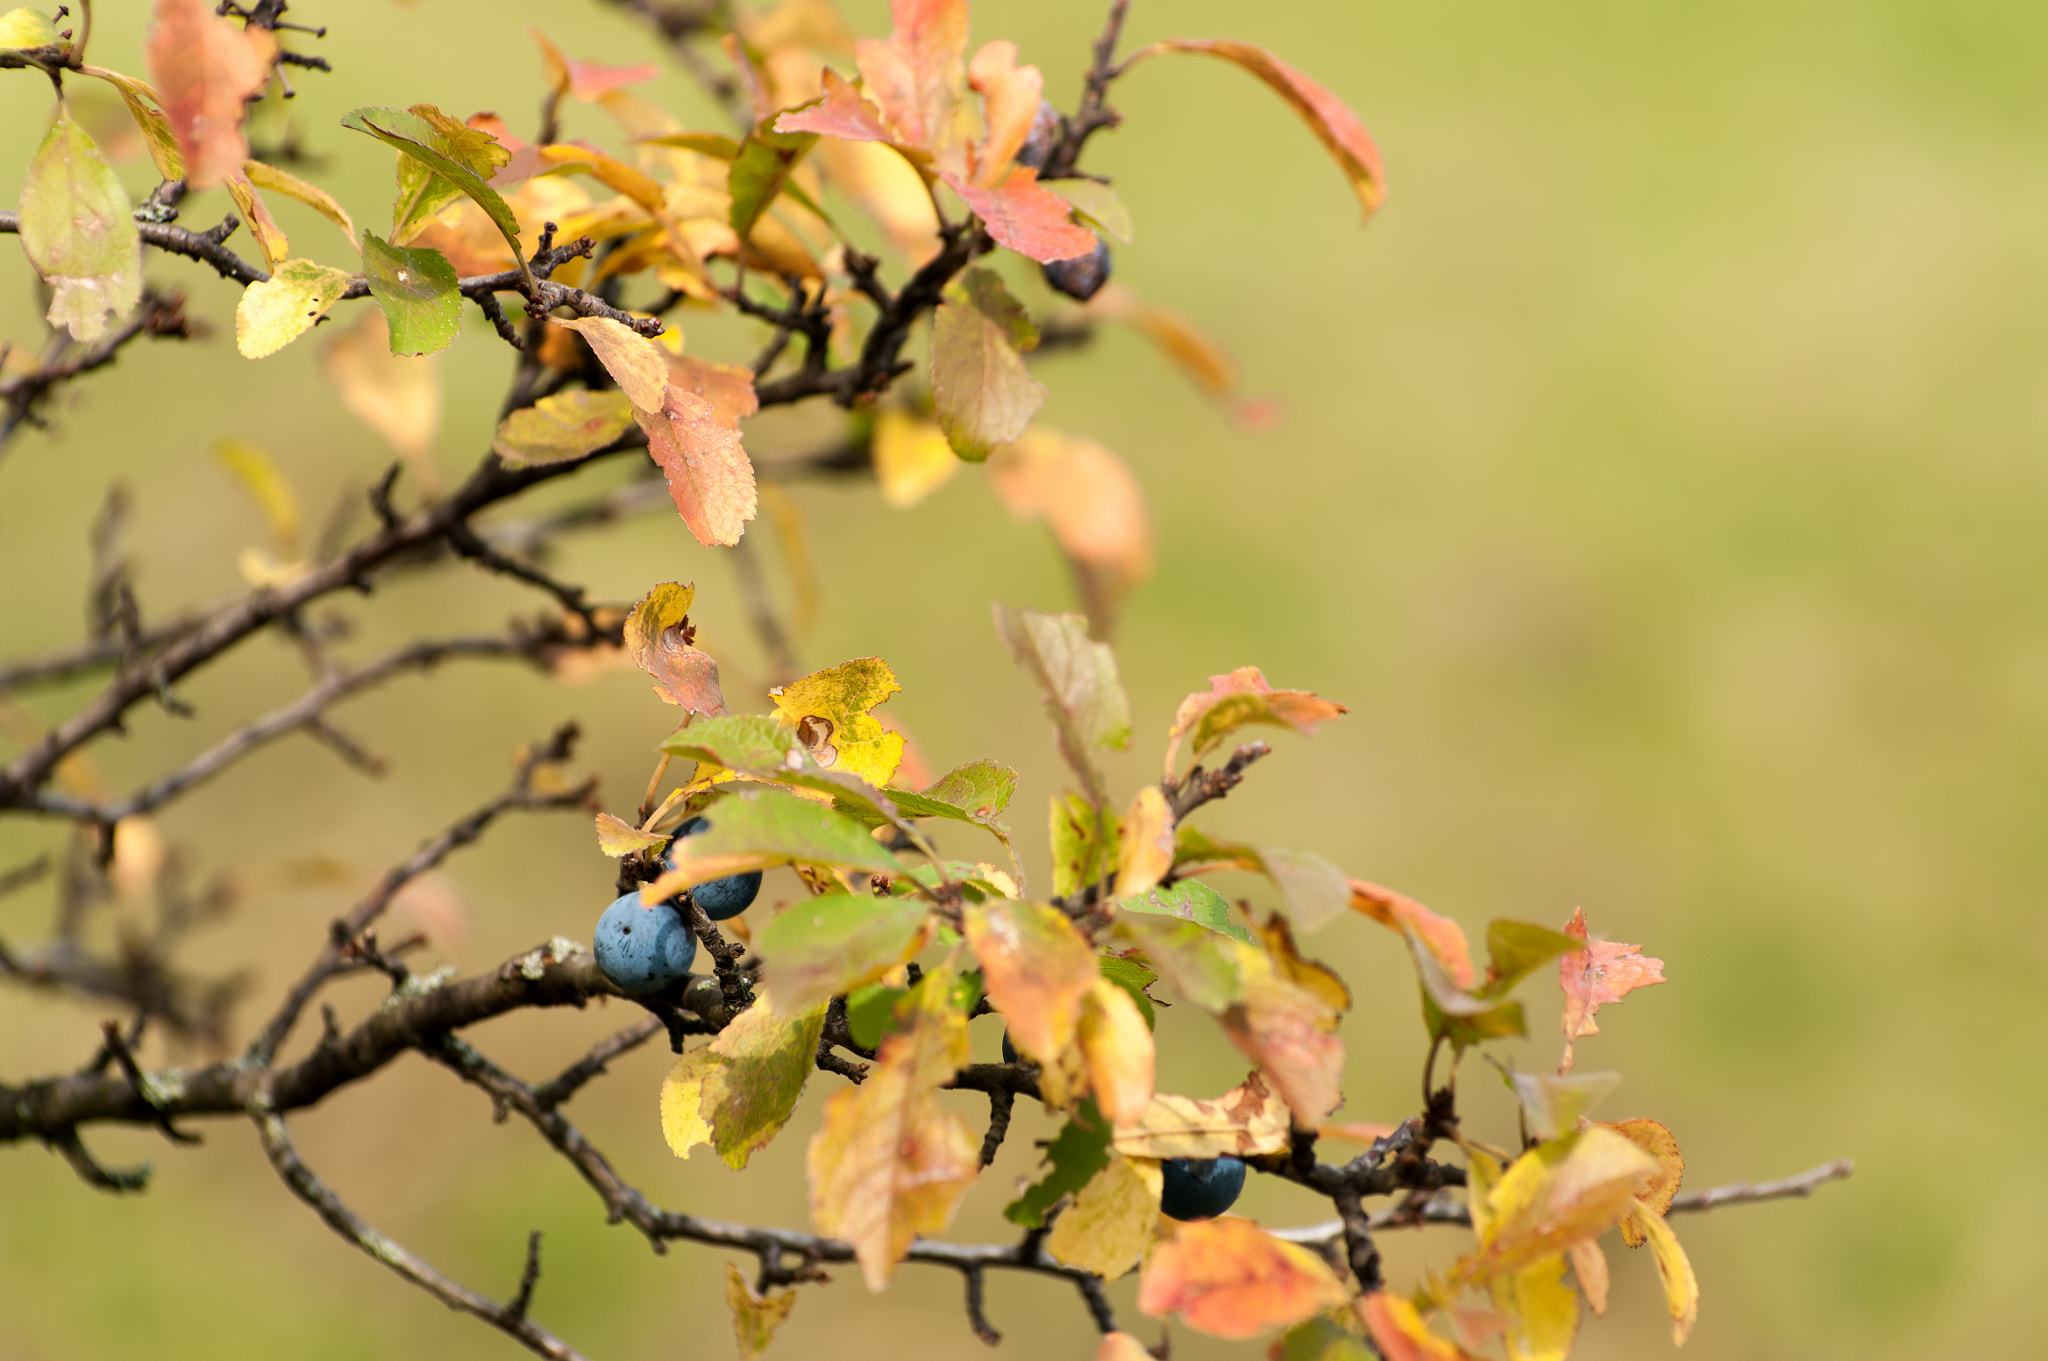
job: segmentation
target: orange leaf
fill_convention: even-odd
[[[1662,960],[1640,955],[1641,946],[1589,939],[1583,909],[1579,908],[1565,928],[1565,933],[1587,942],[1586,948],[1563,955],[1559,962],[1560,983],[1566,997],[1561,1022],[1566,1041],[1560,1072],[1570,1071],[1576,1038],[1599,1033],[1594,1017],[1600,1005],[1619,1001],[1636,988],[1664,983]]]
[[[613,380],[638,409],[649,411],[661,410],[668,379],[664,352],[650,340],[617,321],[603,317],[581,317],[565,320],[556,320],[554,324],[576,331],[583,337]]]
[[[1156,1246],[1141,1275],[1138,1303],[1141,1312],[1156,1317],[1177,1313],[1194,1330],[1227,1339],[1246,1340],[1272,1327],[1291,1325],[1348,1300],[1348,1292],[1321,1257],[1307,1248],[1271,1237],[1250,1220],[1228,1215],[1211,1220],[1178,1225],[1172,1237]]]
[[[1028,137],[1043,97],[1043,77],[1036,66],[1016,64],[1017,48],[1013,42],[998,40],[982,45],[968,67],[969,85],[983,96],[986,134],[975,159],[974,183],[989,186],[1000,179]]]
[[[1092,574],[1110,601],[1120,598],[1151,575],[1154,563],[1154,534],[1141,487],[1125,462],[1096,442],[1036,426],[996,451],[989,464],[991,485],[1013,517],[1043,519],[1062,550],[1079,568]]]
[[[1478,977],[1463,930],[1455,921],[1437,914],[1413,899],[1368,881],[1351,879],[1351,907],[1399,933],[1407,927],[1424,943],[1455,985],[1461,989],[1471,990]]]
[[[1237,64],[1269,86],[1289,104],[1334,157],[1352,185],[1368,219],[1380,207],[1385,197],[1384,167],[1379,150],[1357,115],[1325,87],[1258,45],[1231,40],[1167,40],[1149,50],[1209,55]]]
[[[1155,1049],[1153,1037],[1130,994],[1120,986],[1098,977],[1084,997],[1076,1035],[1086,1062],[1089,1088],[1101,1113],[1114,1124],[1143,1117],[1154,1095]]]
[[[1071,205],[1037,183],[1037,170],[1027,166],[1016,166],[995,186],[976,186],[949,172],[941,176],[984,224],[992,237],[1000,244],[1043,264],[1093,253],[1099,241],[1091,231],[1070,221]]]
[[[1140,787],[1127,812],[1121,829],[1119,861],[1114,896],[1120,899],[1144,893],[1158,885],[1173,864],[1175,845],[1173,817],[1157,784]]]
[[[709,400],[669,383],[659,412],[635,410],[636,419],[648,436],[650,454],[665,473],[670,494],[685,523],[700,542],[708,546],[735,544],[759,508],[754,471],[736,430],[719,419],[718,409]]]
[[[660,70],[653,62],[628,66],[610,65],[566,57],[538,28],[531,30],[540,48],[550,88],[565,91],[578,100],[595,103],[608,93],[625,86],[655,79]]]
[[[1572,1245],[1567,1254],[1580,1290],[1595,1315],[1605,1315],[1610,1291],[1609,1266],[1604,1253],[1596,1239],[1588,1239]],[[1623,1226],[1625,1234],[1631,1221],[1624,1219]]]
[[[892,31],[887,40],[862,40],[856,44],[856,60],[868,90],[903,144],[936,152],[952,138],[964,87],[964,62],[970,13],[966,0],[891,0]]]
[[[188,186],[195,190],[212,186],[239,172],[249,153],[241,129],[247,101],[261,92],[269,78],[276,43],[267,29],[242,29],[216,13],[207,0],[156,0],[147,46],[147,57],[160,105],[177,138],[184,159]]]
[[[1253,724],[1285,726],[1305,736],[1313,736],[1322,722],[1346,714],[1346,706],[1302,690],[1274,690],[1256,666],[1244,666],[1224,675],[1211,675],[1209,690],[1188,695],[1178,707],[1170,730],[1164,777],[1173,779],[1180,744],[1191,732],[1194,736],[1192,756],[1198,760],[1236,729]]]
[[[664,352],[670,383],[702,398],[712,406],[716,418],[723,424],[736,429],[740,420],[755,414],[758,409],[752,370],[743,367],[709,361],[689,355],[669,355]]]
[[[1083,1000],[1100,977],[1094,952],[1062,912],[1042,905],[997,900],[967,907],[963,913],[965,938],[982,966],[989,1001],[1005,1017],[1015,1048],[1046,1066],[1055,1063],[1073,1041]]]
[[[254,185],[239,166],[221,180],[244,217],[270,269],[274,272],[289,255],[289,241]]]
[[[1116,1124],[1113,1142],[1117,1151],[1127,1156],[1155,1158],[1212,1158],[1223,1155],[1245,1156],[1278,1152],[1289,1145],[1289,1119],[1286,1107],[1262,1074],[1254,1072],[1241,1084],[1220,1098],[1200,1099],[1157,1093],[1136,1121]]]
[[[1277,423],[1282,413],[1274,399],[1246,397],[1238,391],[1239,372],[1237,362],[1221,345],[1182,314],[1144,301],[1126,285],[1113,280],[1087,306],[1090,314],[1129,325],[1149,341],[1206,396],[1221,403],[1236,423],[1248,430],[1263,430]]]
[[[624,626],[624,645],[638,667],[655,681],[654,690],[664,701],[684,707],[687,712],[721,716],[729,712],[720,688],[717,661],[690,645],[694,634],[686,616],[694,597],[694,586],[665,583],[654,588],[636,604]]]
[[[895,136],[883,122],[881,113],[853,86],[827,67],[822,76],[824,94],[822,102],[780,114],[775,124],[775,131],[782,133],[810,132],[855,142],[894,142]]]
[[[1676,1194],[1684,1172],[1685,1162],[1675,1139],[1668,1128],[1658,1121],[1647,1119],[1632,1119],[1607,1125],[1657,1159],[1659,1172],[1643,1185],[1638,1198],[1659,1216],[1666,1215]],[[1622,1221],[1621,1231],[1625,1241],[1630,1248],[1641,1247],[1646,1240],[1644,1233],[1632,1217]]]
[[[1363,1297],[1358,1304],[1359,1313],[1385,1361],[1470,1361],[1469,1355],[1454,1344],[1431,1333],[1415,1308],[1408,1300],[1386,1291],[1377,1291]]]
[[[1151,1353],[1132,1335],[1119,1331],[1114,1331],[1104,1335],[1099,1345],[1096,1361],[1155,1361]]]
[[[1323,1000],[1301,988],[1272,977],[1246,980],[1245,999],[1222,1015],[1223,1029],[1242,1054],[1262,1067],[1292,1112],[1297,1125],[1308,1130],[1316,1127],[1339,1105],[1344,1062],[1344,1049],[1331,1024],[1333,1012]]]

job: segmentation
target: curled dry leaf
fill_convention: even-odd
[[[638,667],[655,682],[653,689],[665,701],[691,712],[719,716],[729,712],[719,684],[719,673],[715,658],[691,646],[695,634],[688,621],[688,611],[694,598],[694,584],[665,583],[655,587],[635,605],[623,628],[624,645]]]
[[[1117,1123],[1112,1141],[1116,1151],[1130,1157],[1206,1159],[1226,1155],[1243,1157],[1279,1152],[1290,1145],[1289,1110],[1263,1074],[1254,1071],[1242,1084],[1220,1097],[1204,1099],[1157,1093],[1135,1121]]]
[[[1224,675],[1210,676],[1210,689],[1191,694],[1179,705],[1169,732],[1164,778],[1173,779],[1181,742],[1192,734],[1192,756],[1197,761],[1236,730],[1249,725],[1284,726],[1307,737],[1315,734],[1321,723],[1346,714],[1346,706],[1302,690],[1274,690],[1256,666],[1244,666]]]
[[[1575,1039],[1599,1032],[1594,1017],[1600,1005],[1619,1001],[1635,989],[1664,982],[1662,960],[1641,955],[1641,946],[1589,939],[1583,908],[1576,910],[1564,933],[1586,943],[1584,948],[1564,954],[1559,962],[1560,984],[1566,997],[1561,1022],[1566,1044],[1559,1072],[1567,1071],[1573,1066]]]
[[[1639,1200],[1659,1217],[1667,1214],[1682,1179],[1686,1162],[1670,1129],[1658,1121],[1647,1119],[1632,1119],[1611,1123],[1607,1127],[1627,1138],[1657,1161],[1660,1170],[1642,1187]],[[1634,1215],[1622,1222],[1621,1233],[1630,1248],[1641,1247],[1646,1239]]]
[[[1150,577],[1154,564],[1154,533],[1141,486],[1127,465],[1103,445],[1041,426],[1029,429],[994,454],[989,465],[991,485],[1013,517],[1043,519],[1062,551],[1092,577],[1107,600],[1116,601]]]
[[[1274,1238],[1249,1219],[1227,1216],[1175,1226],[1172,1236],[1159,1244],[1146,1262],[1140,1284],[1138,1308],[1148,1316],[1178,1315],[1191,1329],[1236,1341],[1254,1337],[1270,1328],[1289,1326],[1324,1310],[1344,1305],[1351,1296],[1323,1258],[1306,1247]]]
[[[1116,1280],[1136,1266],[1153,1240],[1158,1220],[1163,1178],[1159,1164],[1155,1160],[1114,1157],[1090,1179],[1054,1224],[1046,1241],[1046,1251],[1057,1261],[1093,1272],[1107,1280]]]
[[[246,105],[267,83],[276,53],[275,39],[267,29],[253,26],[243,29],[221,16],[207,0],[156,0],[145,50],[159,104],[178,140],[190,189],[206,189],[240,173],[249,151],[241,130]]]

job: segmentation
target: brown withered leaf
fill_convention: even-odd
[[[1242,1084],[1218,1098],[1200,1099],[1157,1093],[1137,1120],[1116,1125],[1113,1144],[1117,1151],[1131,1157],[1204,1159],[1225,1155],[1248,1156],[1278,1152],[1289,1146],[1289,1111],[1264,1075],[1253,1071]]]
[[[654,690],[664,701],[684,708],[688,712],[718,716],[729,712],[719,684],[718,666],[714,658],[691,645],[694,634],[686,619],[694,596],[694,584],[662,583],[637,602],[624,626],[624,645],[638,667],[655,681]]]
[[[1629,1139],[1658,1162],[1660,1170],[1642,1188],[1639,1199],[1659,1217],[1667,1214],[1683,1177],[1685,1160],[1671,1131],[1659,1121],[1641,1118],[1609,1123],[1607,1127]],[[1638,1249],[1646,1240],[1645,1232],[1633,1217],[1623,1220],[1621,1227],[1622,1236],[1629,1247]]]
[[[1100,978],[1094,951],[1062,912],[1038,904],[997,900],[965,907],[963,914],[964,934],[983,970],[985,987],[991,1003],[1007,1022],[1012,1041],[1019,1052],[1043,1063],[1054,1063],[1073,1041],[1084,998]]]
[[[1151,1317],[1178,1315],[1187,1326],[1209,1335],[1236,1340],[1249,1339],[1275,1326],[1288,1326],[1349,1301],[1349,1293],[1322,1257],[1306,1247],[1274,1238],[1249,1219],[1224,1215],[1215,1219],[1175,1225],[1171,1237],[1157,1245],[1147,1261],[1140,1282],[1138,1308]]]
[[[247,101],[263,91],[276,53],[275,39],[266,28],[243,29],[217,14],[208,0],[155,0],[145,52],[160,105],[180,144],[189,189],[206,189],[240,173],[249,151],[241,130]]]
[[[960,1115],[941,1106],[936,1090],[971,1058],[965,1015],[947,1005],[945,979],[935,970],[918,991],[923,1001],[909,1027],[885,1038],[877,1059],[860,1087],[835,1092],[825,1103],[821,1127],[808,1146],[811,1218],[819,1231],[851,1242],[870,1290],[883,1290],[917,1234],[941,1232],[979,1169],[979,1140]]]

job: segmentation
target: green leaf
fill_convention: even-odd
[[[787,1122],[814,1067],[824,1016],[823,1006],[793,1015],[773,1010],[763,998],[731,1022],[709,1046],[687,1053],[677,1060],[661,1091],[661,1113],[665,1136],[675,1154],[684,1158],[697,1143],[708,1143],[734,1170],[743,1169],[753,1152],[767,1145]]]
[[[1350,1314],[1338,1315],[1323,1312],[1287,1330],[1269,1352],[1272,1361],[1375,1361],[1376,1354],[1358,1334],[1339,1322],[1339,1318],[1350,1319]]]
[[[1272,848],[1259,848],[1258,857],[1263,871],[1280,891],[1286,912],[1298,928],[1305,932],[1316,930],[1348,912],[1350,899],[1349,880],[1343,871],[1326,859],[1313,853]]]
[[[522,258],[517,219],[504,199],[486,183],[486,177],[505,162],[507,155],[489,136],[451,121],[430,106],[422,105],[411,111],[392,108],[364,107],[352,111],[341,119],[342,126],[378,137],[480,205],[510,245],[516,258]],[[394,237],[452,201],[453,194],[441,198],[438,205],[426,206],[445,191],[413,170],[400,170],[401,199],[394,215]]]
[[[1110,1160],[1111,1128],[1091,1099],[1083,1102],[1045,1151],[1049,1170],[1003,1211],[1005,1218],[1025,1228],[1040,1228],[1051,1209],[1065,1196],[1077,1194]]]
[[[924,805],[937,807],[933,812],[913,815],[949,817],[980,824],[1007,833],[1007,828],[996,820],[1011,800],[1018,780],[1017,771],[995,760],[979,760],[958,767],[924,790],[918,797]],[[909,814],[910,808],[899,800],[898,806]]]
[[[731,226],[743,241],[749,239],[754,226],[788,185],[791,174],[818,139],[817,133],[776,133],[763,124],[747,136],[731,164],[728,181],[731,200],[729,218]]]
[[[1046,387],[1031,379],[1020,353],[1036,347],[1039,335],[1021,305],[1004,288],[999,277],[987,269],[967,269],[935,312],[932,333],[932,383],[936,418],[957,456],[971,462],[983,462],[996,446],[1018,438],[1044,402]]]
[[[1101,879],[1115,868],[1119,845],[1118,817],[1106,804],[1099,811],[1083,796],[1067,792],[1051,799],[1050,836],[1053,864],[1053,889],[1056,897],[1066,897]]]
[[[176,180],[185,177],[183,153],[166,117],[154,106],[155,94],[144,82],[120,73],[90,65],[79,68],[81,74],[103,80],[113,85],[122,99],[132,119],[144,135],[153,163],[164,180]]]
[[[848,1030],[856,1045],[870,1051],[876,1049],[884,1037],[898,1029],[898,1004],[909,995],[909,989],[879,985],[871,985],[855,989],[848,994],[846,1007]]]
[[[709,828],[683,841],[676,854],[678,866],[705,866],[716,860],[744,857],[753,862],[744,868],[794,862],[873,871],[901,871],[901,862],[859,823],[820,803],[777,790],[733,794],[704,809]],[[738,871],[723,867],[692,884]]]
[[[1577,1130],[1579,1119],[1615,1089],[1621,1082],[1621,1074],[1610,1072],[1575,1074],[1568,1076],[1520,1073],[1503,1068],[1503,1077],[1515,1091],[1525,1111],[1529,1131],[1540,1140],[1552,1140]]]
[[[793,903],[759,931],[755,943],[764,960],[763,984],[782,1010],[803,1010],[873,979],[908,960],[921,943],[929,908],[921,899],[834,894]]]
[[[1084,221],[1119,241],[1128,244],[1134,239],[1133,223],[1128,211],[1110,186],[1096,181],[1077,179],[1065,179],[1049,183],[1045,187],[1066,201]]]
[[[532,406],[515,411],[499,424],[492,448],[509,463],[544,464],[576,459],[609,445],[634,424],[632,404],[623,392],[611,388],[601,392],[574,388],[542,398]]]
[[[1498,918],[1489,924],[1487,938],[1490,962],[1488,980],[1477,992],[1482,997],[1503,997],[1531,972],[1559,956],[1583,948],[1583,942],[1566,934],[1535,924]]]
[[[336,303],[353,276],[349,271],[322,266],[310,260],[296,259],[282,261],[270,279],[247,286],[236,308],[236,334],[238,350],[247,358],[258,359],[276,352],[307,331]]]
[[[1247,947],[1204,926],[1176,919],[1139,914],[1119,917],[1116,930],[1142,950],[1145,960],[1169,986],[1202,1010],[1220,1013],[1244,997],[1243,977],[1239,952]]]
[[[1135,1003],[1149,1028],[1155,1028],[1156,1016],[1154,1001],[1145,990],[1159,975],[1136,960],[1114,955],[1105,955],[1100,958],[1100,972],[1104,978],[1125,990]]]
[[[462,300],[454,267],[435,249],[392,246],[366,230],[361,243],[367,284],[388,321],[391,354],[398,356],[434,353],[453,342],[460,330]]]
[[[1252,934],[1244,927],[1231,921],[1227,901],[1214,889],[1200,880],[1188,879],[1122,900],[1119,904],[1120,911],[1167,916],[1190,922],[1247,944],[1253,943]]]
[[[142,277],[140,236],[128,200],[112,170],[92,139],[62,108],[31,161],[20,199],[19,230],[26,256],[54,292],[46,318],[53,327],[66,326],[77,341],[90,342],[105,334],[112,316],[126,316],[140,301]]]
[[[1123,749],[1130,737],[1129,702],[1119,678],[1115,655],[1108,645],[1089,638],[1086,618],[1075,613],[1051,615],[999,605],[993,607],[998,631],[1014,659],[1036,679],[1057,732],[1062,755],[1086,788],[1092,803],[1103,804],[1107,793],[1092,760],[1096,748]]]
[[[685,131],[676,133],[634,138],[634,144],[669,147],[694,151],[719,160],[731,161],[739,155],[741,143],[728,135],[712,132]]]
[[[755,715],[700,718],[673,733],[660,744],[660,751],[739,771],[758,772],[770,770],[783,761],[791,749],[799,747],[792,730],[771,717]]]
[[[0,50],[17,50],[42,47],[57,44],[60,40],[55,25],[39,10],[23,6],[0,14]]]

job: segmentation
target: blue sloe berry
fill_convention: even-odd
[[[644,907],[636,890],[618,897],[599,918],[594,939],[594,952],[601,971],[613,983],[626,993],[652,993],[686,976],[698,945],[676,908],[667,902]]]
[[[1240,1158],[1225,1155],[1214,1159],[1173,1158],[1162,1162],[1163,1185],[1161,1210],[1167,1217],[1182,1221],[1208,1220],[1225,1212],[1236,1202],[1244,1185],[1246,1165]]]
[[[1110,278],[1111,258],[1108,245],[1098,235],[1094,250],[1087,254],[1042,264],[1042,272],[1048,286],[1057,292],[1083,302],[1090,300]]]
[[[747,908],[757,898],[762,882],[762,872],[757,870],[737,875],[728,876],[699,885],[690,892],[694,900],[710,919],[720,921],[736,916]],[[689,819],[677,829],[664,858],[667,868],[674,868],[673,850],[678,841],[708,830],[711,824],[708,819],[700,816]]]

